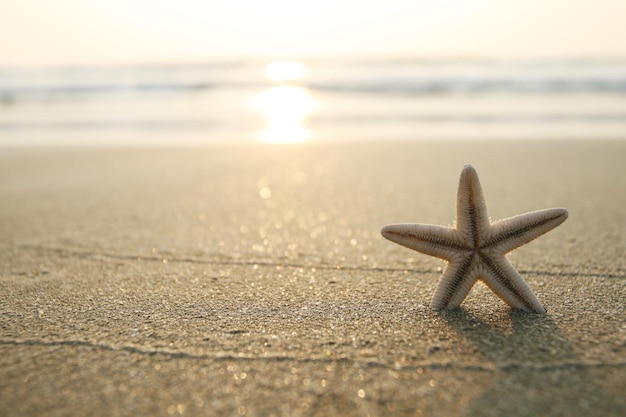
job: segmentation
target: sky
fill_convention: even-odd
[[[333,57],[479,57],[512,58],[626,57],[626,0],[388,0],[380,1],[358,0],[86,0],[0,0],[0,66],[75,65],[188,61],[240,57],[280,58]]]

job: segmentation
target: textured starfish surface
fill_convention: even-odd
[[[457,216],[455,228],[426,224],[395,224],[385,226],[381,232],[384,237],[394,242],[419,252],[446,260],[448,264],[439,283],[430,306],[437,310],[457,308],[465,298],[476,281],[480,279],[499,297],[513,308],[543,314],[547,312],[506,257],[507,253],[531,241],[563,223],[569,214],[565,208],[553,208],[535,211],[500,220],[493,223],[489,220],[481,186],[475,169],[469,165],[465,165],[460,177],[457,198]]]

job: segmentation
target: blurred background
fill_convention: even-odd
[[[475,139],[626,139],[626,2],[619,0],[532,0],[352,1],[235,0],[227,2],[192,0],[58,0],[54,2],[0,0],[0,145],[185,145],[318,142],[368,140]]]

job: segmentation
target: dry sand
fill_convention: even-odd
[[[626,230],[626,142],[390,143],[369,144],[234,147],[191,149],[0,149],[0,416],[126,415],[249,415],[571,416],[576,415],[618,416],[626,414]],[[378,233],[386,223],[411,222],[450,224],[454,219],[457,178],[466,162],[477,168],[492,219],[547,207],[566,206],[571,216],[562,226],[511,254],[511,260],[549,312],[544,316],[513,312],[482,285],[476,285],[459,311],[441,314],[427,307],[444,264],[386,241]]]

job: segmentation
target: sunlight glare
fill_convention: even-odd
[[[303,123],[304,119],[311,114],[315,107],[315,102],[308,91],[300,87],[282,85],[269,88],[260,93],[253,101],[253,106],[265,117],[267,124],[266,129],[259,133],[259,137],[263,142],[272,143],[293,143],[302,142],[308,140],[311,134],[308,128]]]
[[[298,80],[303,78],[306,74],[306,69],[304,65],[297,61],[273,61],[266,66],[265,74],[270,81],[280,82]]]

